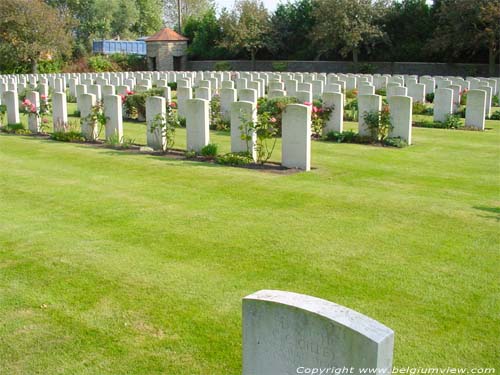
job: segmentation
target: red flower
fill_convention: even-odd
[[[307,102],[302,103],[307,106],[311,106],[313,104],[311,102],[305,101]]]
[[[313,106],[312,109],[313,113],[317,113],[319,111],[318,108],[319,107]]]
[[[173,102],[169,103],[169,106],[172,108],[176,108],[177,107],[177,103]]]
[[[135,93],[133,92],[134,91],[128,90],[126,92],[127,95],[132,95]]]
[[[47,96],[46,95],[42,95],[39,97],[43,100],[46,100],[47,98]]]

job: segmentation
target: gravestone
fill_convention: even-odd
[[[412,127],[412,98],[408,96],[393,96],[387,100],[390,108],[390,113],[392,129],[389,133],[389,137],[398,137],[402,139],[408,143],[408,145],[411,145]]]
[[[276,290],[262,290],[244,298],[242,303],[243,315],[243,375],[269,375],[320,374],[319,369],[333,371],[329,374],[340,374],[336,369],[348,369],[347,374],[359,374],[363,371],[372,371],[368,373],[390,374],[392,369],[394,338],[394,332],[379,322],[346,307],[321,299],[306,295]]]
[[[364,136],[369,136],[372,134],[366,125],[364,118],[364,114],[374,111],[380,111],[382,103],[382,97],[378,95],[358,95],[358,131],[359,135]]]
[[[202,99],[206,100],[211,101],[212,96],[211,89],[208,87],[199,87],[195,89],[195,98]],[[205,81],[209,83],[211,82],[209,81]]]
[[[19,104],[18,96],[17,92],[13,91],[3,91],[3,98],[2,102],[6,105],[7,109],[7,124],[16,124],[20,123]]]
[[[238,90],[238,100],[241,101],[248,101],[257,104],[257,100],[258,94],[257,90],[253,89],[240,89],[242,90]]]
[[[282,118],[282,165],[289,168],[296,168],[309,171],[311,167],[311,106],[299,104],[291,104],[286,106]]]
[[[331,131],[342,132],[343,130],[343,117],[344,99],[343,94],[335,92],[323,92],[323,107],[333,108],[329,118],[326,122],[323,132],[325,134]]]
[[[365,84],[359,86],[358,93],[360,95],[374,95],[375,93],[375,87],[371,85]]]
[[[81,94],[79,97],[80,108],[81,126],[81,130],[83,135],[87,140],[94,141],[98,139],[98,124],[91,121],[88,117],[91,113],[93,108],[96,104],[97,100],[95,94]]]
[[[62,131],[68,122],[67,107],[67,99],[65,93],[61,93],[55,92],[57,93],[53,93],[52,100],[53,126],[54,132],[58,131]]]
[[[40,116],[36,114],[30,113],[28,116],[28,126],[29,130],[33,133],[36,133],[40,132],[41,121]],[[27,93],[26,98],[27,99],[33,104],[38,112],[39,112],[40,108],[40,100],[39,93],[35,91],[31,91]]]
[[[268,94],[268,98],[271,99],[279,98],[282,97],[286,97],[287,95],[286,91],[282,90],[270,90]]]
[[[448,116],[452,114],[453,110],[453,90],[446,88],[439,88],[435,90],[434,107],[433,120],[437,122],[445,122]]]
[[[408,85],[408,96],[412,98],[414,102],[426,103],[425,102],[425,87],[427,87],[423,84],[414,84],[416,83]]]
[[[203,147],[209,144],[209,101],[202,99],[191,99],[186,101],[187,110],[186,117],[187,150],[190,151],[200,152]]]
[[[486,105],[487,95],[486,91],[482,90],[469,90],[467,94],[467,101],[465,122],[465,126],[473,127],[484,131],[485,125]]]
[[[182,118],[185,118],[187,114],[186,109],[187,103],[186,105],[187,101],[188,100],[192,99],[192,88],[190,87],[178,87],[177,92],[177,100],[178,116]]]
[[[222,88],[220,92],[221,111],[221,115],[222,117],[225,121],[229,121],[231,117],[231,107],[233,102],[237,101],[237,90],[232,88]],[[225,82],[227,81],[223,81],[223,83]]]
[[[156,96],[146,97],[146,110],[147,132],[147,146],[155,150],[165,151],[167,143],[165,131],[162,128],[162,124],[164,124],[166,120],[166,103],[165,98]]]
[[[231,106],[231,152],[250,152],[254,160],[256,160],[256,149],[255,151],[256,134],[248,129],[241,129],[241,127],[246,122],[257,122],[257,111],[254,102],[242,101],[237,102],[233,102]],[[252,138],[248,140],[243,140],[241,136],[243,131]]]
[[[123,126],[122,105],[122,101],[121,96],[117,95],[108,95],[104,97],[103,101],[104,109],[104,114],[107,119],[105,127],[105,138],[109,140],[112,136],[116,136],[120,144],[122,143],[123,139]]]

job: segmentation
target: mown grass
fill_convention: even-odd
[[[279,289],[310,294],[353,308],[396,330],[395,365],[399,367],[499,367],[500,349],[499,227],[500,217],[499,170],[500,121],[487,121],[488,132],[413,128],[414,146],[401,149],[313,141],[313,172],[283,175],[122,152],[76,144],[68,144],[20,136],[0,135],[0,374],[238,374],[241,370],[241,298],[260,289]],[[125,123],[125,136],[145,143],[145,125],[137,123]],[[211,132],[214,142],[219,144],[222,152],[229,151],[229,134]],[[178,130],[176,147],[185,147],[185,132]],[[280,160],[279,147],[273,159]]]

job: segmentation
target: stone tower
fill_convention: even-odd
[[[164,28],[152,36],[146,39],[147,51],[147,59],[148,69],[154,71],[177,71],[186,70],[187,56],[187,47],[189,39],[168,28]]]

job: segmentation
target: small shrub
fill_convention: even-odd
[[[91,71],[96,72],[103,72],[116,71],[117,69],[116,65],[113,64],[109,59],[104,56],[100,55],[94,55],[90,57],[89,57],[87,62],[89,67]]]
[[[10,134],[16,134],[20,135],[27,134],[32,134],[29,130],[25,128],[23,124],[19,123],[14,123],[16,124],[7,124],[6,126],[0,127],[1,132],[7,133]]]
[[[219,71],[230,71],[232,68],[231,64],[229,62],[225,61],[219,61],[214,64],[214,70]]]
[[[388,136],[393,127],[391,123],[389,106],[383,106],[382,111],[372,111],[363,113],[363,117],[366,127],[370,130],[372,141],[380,141],[382,144]]]
[[[106,144],[113,148],[118,149],[130,149],[133,145],[135,142],[135,140],[130,138],[124,138],[122,135],[121,139],[118,134],[116,132],[107,139],[105,140]]]
[[[184,154],[187,159],[192,159],[196,158],[197,154],[195,151],[189,150],[184,153],[186,154]]]
[[[467,92],[468,91],[464,90],[461,96],[460,101],[460,105],[465,106],[467,103]]]
[[[366,74],[374,74],[376,71],[376,66],[373,65],[368,63],[364,63],[359,66],[359,73]]]
[[[426,93],[425,99],[427,102],[432,103],[433,103],[435,95],[434,93],[428,93],[427,95]]]
[[[215,162],[219,164],[226,165],[238,166],[245,165],[252,163],[253,161],[252,157],[247,153],[243,152],[244,153],[229,153],[222,155],[218,156],[215,158]]]
[[[358,93],[359,92],[355,89],[351,90],[347,90],[345,94],[346,95],[346,99],[355,99],[357,97]]]
[[[152,96],[163,96],[163,89],[151,89],[147,91],[139,93],[134,93],[126,97],[124,103],[124,107],[127,117],[134,119],[141,118],[145,118],[146,112],[146,98]]]
[[[356,143],[356,141],[358,137],[358,133],[355,132],[351,130],[346,131],[342,132],[332,131],[328,132],[325,137],[325,140],[333,142],[342,143]]]
[[[288,67],[288,63],[286,62],[274,62],[273,61],[272,66],[273,71],[282,72],[287,71]]]
[[[220,95],[214,95],[210,103],[210,129],[220,131],[228,131],[230,128],[230,121],[223,119],[221,109]]]
[[[496,111],[493,113],[492,114],[490,117],[491,120],[500,120],[500,111],[496,110],[498,111]]]
[[[176,91],[177,89],[177,82],[170,82],[166,84],[168,85],[166,86],[171,87],[169,88],[173,91]]]
[[[268,115],[276,120],[273,126],[276,131],[276,135],[281,135],[282,123],[282,115],[284,110],[288,104],[292,104],[297,103],[297,99],[293,97],[283,97],[279,98],[270,99],[264,98],[258,98],[258,115],[268,114]]]
[[[456,129],[463,126],[463,125],[460,120],[460,117],[456,115],[450,114],[448,115],[447,116],[445,122],[444,121],[445,128],[452,129]]]
[[[418,115],[427,114],[427,107],[424,103],[418,102],[414,102],[413,105],[412,111],[414,115]]]
[[[67,102],[70,103],[77,103],[77,99],[76,96],[71,95],[68,91],[66,94]]]
[[[64,132],[66,131],[59,131],[51,134],[50,135],[50,139],[57,141],[64,142],[85,142],[85,138],[80,132],[74,131]]]
[[[393,147],[399,148],[403,148],[408,146],[407,142],[399,137],[388,137],[383,141],[383,145]]]
[[[200,153],[201,153],[202,156],[210,158],[214,158],[217,156],[218,152],[218,145],[213,143],[210,143],[202,148]]]
[[[178,117],[179,123],[179,127],[184,128],[186,128],[186,118],[184,117]]]
[[[500,105],[500,97],[498,95],[494,95],[492,99],[492,105],[495,107],[499,107]]]

